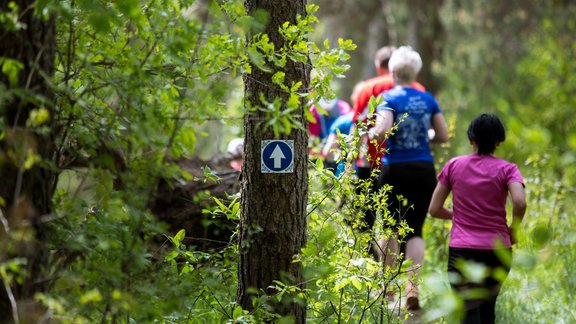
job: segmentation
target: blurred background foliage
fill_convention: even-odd
[[[143,1],[81,1],[37,1],[37,13],[57,12],[57,71],[52,86],[57,96],[58,136],[60,180],[54,200],[56,218],[49,223],[53,281],[50,292],[37,296],[62,322],[151,321],[162,317],[167,322],[251,322],[253,316],[235,308],[235,245],[226,245],[215,253],[199,249],[192,237],[180,238],[152,213],[163,180],[169,179],[168,189],[188,183],[209,183],[214,179],[210,169],[186,168],[174,161],[197,157],[207,160],[224,153],[229,140],[242,135],[242,72],[247,69],[243,48],[245,35],[259,24],[247,22],[241,1],[179,0]],[[350,55],[348,72],[331,82],[336,95],[348,101],[354,84],[375,75],[372,55],[383,45],[410,45],[420,52],[425,63],[419,81],[437,97],[451,127],[451,143],[434,148],[438,170],[448,158],[471,151],[465,133],[469,121],[482,112],[498,113],[507,127],[507,138],[496,154],[518,164],[526,180],[528,207],[511,273],[500,298],[497,311],[502,323],[566,323],[575,322],[576,258],[576,207],[570,202],[576,192],[576,2],[568,0],[465,1],[461,0],[316,0],[319,22],[310,38],[320,45],[326,39],[335,48],[339,38],[350,39],[358,46]],[[320,271],[323,280],[344,285],[348,299],[341,305],[350,305],[372,286],[358,280],[372,265],[363,270],[342,261],[353,254],[342,240],[349,240],[347,229],[336,231],[324,223],[343,220],[334,205],[347,190],[319,193],[331,178],[311,177],[311,208],[310,239],[318,245],[303,252],[308,272]],[[424,269],[423,301],[428,321],[453,320],[458,303],[449,293],[445,276],[449,223],[431,219],[426,223],[427,259]],[[230,210],[205,206],[203,224],[236,222],[238,202],[229,198]],[[332,321],[335,317],[321,291],[310,299],[314,311]],[[19,259],[1,264],[4,280],[17,272]],[[6,28],[16,28],[11,11],[0,12],[0,23]],[[30,126],[44,133],[42,109],[30,119]],[[2,73],[13,76],[16,65],[4,61]],[[209,192],[201,191],[193,202],[209,197]],[[2,90],[0,100],[5,100],[13,94]],[[339,267],[341,276],[334,278],[331,271]],[[318,259],[319,248],[327,257]],[[338,299],[335,290],[326,294]],[[162,251],[172,245],[167,257]]]

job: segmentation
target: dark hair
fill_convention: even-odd
[[[380,48],[377,52],[375,56],[375,62],[377,66],[381,68],[388,69],[388,64],[392,54],[396,49],[394,46],[385,46]]]
[[[478,148],[478,155],[486,155],[491,154],[495,151],[497,144],[504,141],[506,137],[504,127],[499,118],[493,114],[482,114],[475,118],[469,125],[467,133],[469,140],[475,142]]]

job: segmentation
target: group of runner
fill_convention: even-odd
[[[410,47],[404,46],[397,49],[389,46],[380,49],[375,56],[375,66],[378,76],[359,83],[351,96],[352,106],[338,98],[317,103],[325,114],[319,114],[315,104],[310,108],[317,120],[309,124],[310,135],[320,139],[323,144],[322,154],[337,176],[344,171],[345,158],[337,159],[337,134],[348,134],[355,127],[366,127],[367,131],[361,140],[366,146],[355,167],[358,180],[371,181],[372,193],[385,186],[390,188],[387,208],[397,224],[403,219],[412,230],[404,237],[387,237],[374,244],[375,255],[388,266],[393,266],[398,256],[411,260],[414,266],[406,286],[406,309],[413,310],[420,308],[418,288],[419,270],[424,261],[425,247],[422,230],[428,211],[434,217],[452,220],[448,267],[448,271],[457,274],[459,279],[450,282],[464,298],[467,313],[462,323],[493,323],[495,319],[495,303],[501,282],[493,278],[492,273],[501,269],[508,273],[511,264],[502,255],[511,254],[514,232],[524,215],[526,207],[523,180],[517,166],[493,155],[497,146],[505,140],[505,130],[497,116],[483,113],[471,122],[467,133],[472,149],[472,154],[454,158],[447,163],[437,177],[429,144],[447,142],[449,137],[446,123],[437,100],[415,80],[423,64],[420,55]],[[483,282],[470,282],[462,274],[461,260],[482,263],[489,272]],[[377,215],[369,208],[363,218],[364,228],[373,229]],[[509,195],[512,202],[512,226],[507,226],[506,202]],[[485,294],[481,297],[471,297],[466,293],[475,288],[484,288]],[[369,114],[369,100],[379,97],[373,114]],[[452,209],[445,208],[444,203],[452,193]],[[379,171],[379,177],[373,177],[374,171]]]

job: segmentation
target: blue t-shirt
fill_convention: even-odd
[[[388,152],[383,159],[384,164],[389,164],[420,161],[433,162],[429,144],[428,131],[431,127],[432,117],[436,114],[441,112],[437,102],[431,94],[427,92],[423,92],[409,87],[396,87],[383,93],[383,101],[377,108],[378,113],[384,110],[389,110],[393,112],[394,118],[394,124],[398,123],[398,129],[387,141]],[[403,121],[399,123],[400,120],[406,112],[407,116]]]
[[[348,135],[353,124],[353,120],[352,120],[354,113],[350,112],[337,118],[330,127],[329,134],[337,134],[339,133],[344,135]],[[334,171],[334,175],[337,177],[341,175],[344,171],[345,165],[345,160],[340,160],[337,165],[336,169]]]
[[[337,130],[338,131],[342,134],[349,134],[351,128],[353,123],[353,112],[351,112],[337,118],[332,124],[329,131],[329,134],[337,134]]]

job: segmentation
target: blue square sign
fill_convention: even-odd
[[[294,147],[293,140],[263,140],[261,146],[261,173],[293,173],[294,165]]]

